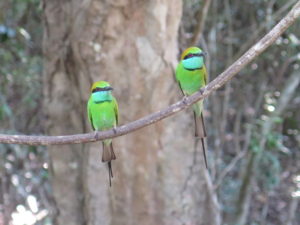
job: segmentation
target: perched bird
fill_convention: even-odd
[[[204,62],[204,52],[200,48],[196,47],[187,48],[182,54],[180,61],[176,69],[176,79],[182,91],[185,96],[189,96],[198,91],[207,84],[207,75],[206,68]],[[201,140],[203,152],[206,167],[207,169],[207,163],[205,150],[204,139],[206,136],[206,134],[203,117],[203,99],[193,105],[194,116],[195,124],[195,137],[200,138]]]
[[[118,105],[116,100],[111,93],[113,89],[108,82],[102,81],[98,81],[93,84],[91,88],[91,94],[87,104],[87,111],[89,120],[92,127],[95,132],[95,136],[97,133],[97,131],[101,131],[113,128],[117,126],[118,122]],[[109,181],[111,187],[111,178],[113,178],[113,174],[112,170],[111,161],[116,159],[111,139],[107,139],[102,141],[103,147],[102,162],[108,162]]]

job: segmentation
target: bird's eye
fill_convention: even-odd
[[[94,93],[101,90],[100,89],[100,88],[97,87],[93,89],[92,92],[93,93]]]
[[[113,90],[113,88],[109,86],[101,88],[100,87],[96,87],[96,88],[92,90],[92,94],[93,93],[100,91],[109,91]]]

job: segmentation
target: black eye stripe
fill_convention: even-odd
[[[200,53],[189,54],[183,58],[186,59],[191,58],[195,56],[197,57],[198,55],[199,57],[204,56],[204,53],[202,52]]]
[[[96,88],[92,90],[92,94],[93,93],[101,91],[109,91],[114,89],[111,87],[106,87],[102,88],[96,87]]]

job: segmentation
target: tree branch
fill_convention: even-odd
[[[159,121],[176,113],[185,109],[196,102],[210,95],[214,91],[222,86],[231,79],[248,64],[264,51],[268,47],[290,26],[296,21],[300,14],[300,2],[298,2],[288,14],[268,33],[235,62],[222,73],[206,86],[194,94],[175,103],[164,109],[127,124],[107,131],[99,132],[97,137],[95,137],[94,132],[90,133],[64,136],[38,136],[16,135],[10,135],[0,134],[0,143],[36,145],[49,145],[74,144],[92,142],[124,135]]]

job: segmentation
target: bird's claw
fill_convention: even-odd
[[[187,105],[187,98],[189,97],[185,96],[184,95],[183,100],[184,105]]]
[[[116,127],[113,127],[113,133],[116,134],[117,134],[117,130]]]
[[[98,131],[95,131],[94,134],[94,138],[97,140],[99,136]]]
[[[199,91],[201,94],[202,96],[204,93],[204,91],[202,87]]]

